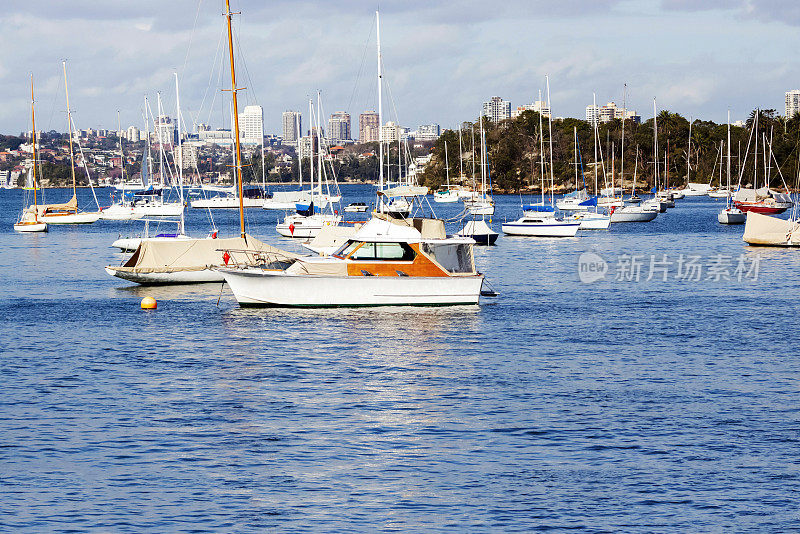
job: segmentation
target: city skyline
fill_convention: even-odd
[[[786,92],[800,87],[800,65],[787,51],[792,49],[793,31],[800,22],[798,8],[787,2],[691,2],[676,0],[637,2],[572,0],[558,6],[511,1],[486,14],[476,2],[427,4],[415,2],[383,7],[381,32],[387,89],[384,95],[384,120],[410,126],[436,123],[447,129],[479,116],[482,103],[496,95],[511,102],[512,109],[535,102],[549,73],[553,116],[583,117],[594,92],[598,102],[621,102],[623,82],[628,84],[628,108],[646,110],[655,95],[659,108],[722,123],[729,107],[734,119],[743,119],[755,106],[783,111]],[[212,1],[180,7],[147,0],[136,5],[94,5],[90,2],[11,2],[1,24],[4,49],[12,52],[0,61],[0,93],[5,104],[0,112],[0,130],[7,134],[28,130],[28,72],[34,72],[41,129],[66,130],[61,59],[67,56],[72,106],[77,127],[116,129],[116,111],[120,109],[123,125],[143,127],[141,117],[142,97],[161,91],[167,115],[174,116],[174,71],[179,72],[184,121],[227,127],[230,121],[224,94],[210,80],[224,79],[219,45],[223,21]],[[354,117],[376,108],[374,6],[360,1],[333,6],[320,2],[274,2],[269,9],[255,2],[233,0],[232,9],[244,12],[236,21],[239,38],[237,60],[242,80],[241,105],[263,105],[265,133],[281,133],[282,111],[302,108],[308,97],[321,89],[325,116],[342,109]]]

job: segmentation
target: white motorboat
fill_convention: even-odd
[[[394,219],[378,213],[332,255],[324,257],[295,258],[286,268],[284,257],[266,255],[264,268],[234,264],[219,269],[241,306],[287,306],[320,307],[343,306],[473,305],[478,303],[484,276],[475,270],[472,248],[475,242],[470,238],[446,237],[443,222],[435,219]]]
[[[565,195],[563,198],[556,201],[556,207],[561,211],[586,211],[597,205],[593,197],[590,197],[585,188]]]
[[[653,210],[659,213],[666,213],[668,205],[660,199],[656,198],[652,198],[641,203],[641,207]]]
[[[191,208],[216,209],[239,209],[240,205],[239,195],[237,191],[230,191],[206,198],[201,198],[191,201]],[[255,186],[244,186],[243,189],[242,203],[244,208],[258,208],[264,206],[265,198],[265,192],[261,187]],[[295,209],[293,205],[290,209]]]
[[[465,200],[464,203],[469,214],[474,215],[493,215],[495,211],[494,201],[489,197],[475,200]]]
[[[444,190],[440,191],[436,191],[433,195],[434,201],[438,203],[451,203],[458,202],[459,198],[458,192],[454,190]]]
[[[733,207],[729,207],[720,211],[718,215],[718,222],[722,224],[744,224],[747,219],[747,213],[742,211],[737,208]]]
[[[532,215],[526,215],[515,221],[502,224],[502,230],[506,235],[540,237],[575,237],[582,224],[577,221],[571,221],[559,219],[553,216],[548,216],[545,214]]]
[[[341,217],[333,214],[320,213],[316,213],[312,215],[303,215],[296,213],[285,216],[283,221],[276,225],[276,229],[277,233],[284,237],[309,239],[316,237],[319,232],[324,228],[332,226],[337,226],[341,221]]]
[[[686,197],[706,196],[711,189],[711,184],[695,183],[689,183],[688,186],[681,191]]]
[[[588,211],[583,211],[572,214],[567,220],[578,221],[580,224],[579,230],[607,230],[610,226],[611,220],[610,216],[603,213]]]
[[[101,209],[100,218],[104,220],[113,220],[120,221],[141,219],[145,214],[136,211],[132,203],[116,203],[105,208]]]
[[[610,215],[610,219],[612,223],[645,222],[649,222],[655,219],[659,213],[659,209],[654,207],[649,207],[646,205],[637,206],[633,205],[629,206],[617,207],[613,208]]]
[[[343,212],[354,213],[360,213],[367,212],[369,208],[369,204],[362,202],[354,202],[349,204],[344,208]]]

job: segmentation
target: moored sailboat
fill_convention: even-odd
[[[34,233],[37,232],[45,232],[49,229],[46,223],[38,219],[37,185],[36,180],[37,154],[37,134],[35,124],[34,94],[33,77],[31,74],[31,115],[32,127],[31,134],[32,150],[32,165],[29,170],[25,188],[26,191],[32,191],[33,199],[33,210],[29,210],[23,209],[23,212],[18,220],[14,225],[14,230],[18,232]]]

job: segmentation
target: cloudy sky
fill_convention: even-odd
[[[612,99],[621,105],[624,82],[628,84],[628,104],[645,118],[652,115],[652,97],[657,97],[660,108],[722,122],[729,107],[735,120],[755,107],[783,109],[784,91],[800,87],[800,2],[787,0],[513,0],[494,2],[471,0],[385,0],[380,4],[382,45],[388,89],[384,98],[385,117],[411,127],[434,122],[448,128],[478,115],[482,102],[495,94],[511,101],[513,107],[533,101],[549,73],[554,115],[582,117],[594,91],[600,104]],[[123,127],[142,124],[143,99],[147,94],[154,109],[159,90],[166,110],[175,114],[174,72],[179,72],[185,121],[227,126],[229,94],[219,90],[229,86],[222,0],[69,0],[6,0],[0,24],[0,133],[17,133],[29,128],[29,77],[32,72],[37,88],[37,128],[66,130],[62,60],[67,60],[71,105],[78,128],[115,128],[119,109]],[[264,107],[266,132],[279,133],[282,110],[307,110],[309,97],[321,90],[324,113],[349,110],[356,125],[358,113],[375,107],[375,2],[355,0],[232,0],[232,8],[243,13],[236,21],[238,71],[244,104],[258,103]]]

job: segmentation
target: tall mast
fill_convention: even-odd
[[[690,179],[691,155],[691,141],[692,123],[692,119],[690,116],[689,134],[687,154],[687,174],[686,185],[687,189]],[[712,177],[713,180],[713,174]]]
[[[727,124],[727,177],[726,200],[726,208],[730,210],[730,203],[731,199],[730,190],[731,162],[731,150],[730,117],[730,111],[728,111]]]
[[[302,134],[300,125],[299,112],[295,117],[295,122],[297,133],[297,146],[298,162],[299,184],[300,189],[302,192],[302,186],[303,182],[302,177],[302,161],[303,157],[302,150]]]
[[[758,190],[757,181],[757,159],[758,137],[757,138],[758,130],[758,122],[760,111],[757,107],[756,111],[756,115],[754,125],[755,125],[754,136],[754,158],[753,181],[753,188]]]
[[[593,123],[594,143],[594,186],[595,184],[594,193],[596,197],[598,194],[598,182],[597,169],[598,165],[597,158],[598,132],[597,126],[598,118],[597,114],[596,97],[596,93],[593,93],[593,104],[592,119]]]
[[[554,203],[553,194],[554,184],[553,161],[553,147],[552,124],[552,115],[550,99],[550,95],[549,76],[546,75],[547,103],[548,110],[549,146],[550,179],[551,183],[550,193],[551,199],[551,207]]]
[[[380,28],[380,18],[379,11],[376,11],[376,23],[377,47],[378,101],[378,123],[379,161],[379,167],[380,171],[379,178],[379,191],[382,191],[384,187],[383,160],[383,146],[381,137],[383,116],[382,113],[382,58],[381,51]]]
[[[237,93],[239,89],[236,84],[236,80],[231,20],[234,13],[230,12],[230,0],[226,0],[226,9],[227,27],[229,46],[229,54],[231,77],[231,88],[233,105],[234,125],[234,139],[236,151],[236,157],[235,170],[238,181],[240,224],[240,233],[242,238],[246,240],[246,233],[244,216],[243,195],[243,188],[241,166],[241,148],[239,134],[239,127],[238,108]]]
[[[318,146],[317,150],[318,174],[318,182],[320,190],[321,195],[323,190],[322,188],[323,170],[322,149],[322,141],[323,141],[321,133],[322,127],[321,118],[320,94],[318,90],[317,97],[317,138]],[[313,189],[312,191],[312,200],[313,198]],[[312,208],[312,216],[314,212]]]
[[[66,65],[66,61],[62,61],[63,72],[64,74],[67,111],[68,120],[69,142],[69,147],[71,166],[71,172],[73,187],[73,197],[76,197],[76,178],[74,164],[74,155],[72,143],[73,135],[73,129],[71,115],[71,111],[69,102],[68,87]]]
[[[653,100],[654,119],[653,124],[654,146],[654,186],[658,191],[658,176],[659,172],[658,165],[658,147],[657,124],[656,99],[655,96]]]
[[[463,163],[462,132],[462,125],[459,125],[459,159],[460,169],[459,182],[463,182]]]
[[[34,221],[38,223],[38,208],[37,199],[36,176],[37,155],[36,146],[36,139],[35,116],[34,105],[35,101],[34,96],[34,90],[33,77],[31,73],[31,109],[32,131],[31,140],[32,138],[33,164],[33,180],[34,202]]]
[[[623,95],[623,107],[622,122],[621,145],[621,156],[620,177],[620,181],[621,199],[624,195],[624,150],[626,110],[626,102],[627,84],[624,84]]]
[[[157,137],[159,145],[159,180],[161,187],[165,187],[164,166],[164,143],[166,140],[162,138],[162,117],[164,117],[161,95],[161,91],[157,91],[157,112],[158,114],[155,123]]]
[[[578,192],[578,167],[577,144],[577,129],[574,125],[573,131],[574,145],[574,156],[575,178],[575,191]]]
[[[181,113],[179,91],[179,84],[177,71],[175,74],[176,101],[177,115],[177,132],[178,136],[177,151],[178,157],[179,195],[181,207],[179,234],[184,234],[185,229],[184,206],[183,179],[182,168],[183,170],[182,136],[181,121]]]
[[[540,147],[540,167],[541,189],[541,202],[544,206],[544,189],[545,191],[544,183],[545,179],[544,160],[544,143],[543,134],[542,115],[540,109],[539,116]],[[539,90],[539,101],[543,100],[542,99],[541,90]]]
[[[310,166],[310,177],[309,179],[311,195],[311,202],[313,202],[314,180],[314,137],[313,133],[314,127],[313,100],[309,98],[309,137],[311,149],[309,154]]]
[[[145,159],[147,170],[147,176],[150,180],[150,165],[151,161],[150,142],[150,137],[149,124],[148,113],[150,109],[148,99],[149,98],[145,95],[144,99],[145,101],[145,115],[144,119],[145,125],[145,136],[146,150]],[[146,187],[146,184],[144,184],[144,171],[142,171],[142,187]]]
[[[449,191],[449,167],[447,149],[447,142],[445,139],[444,145],[445,155],[446,175],[446,179],[448,191]]]
[[[481,156],[481,163],[480,161],[481,169],[481,198],[485,198],[485,183],[486,157],[485,138],[483,126],[483,114],[480,117],[480,134]]]

